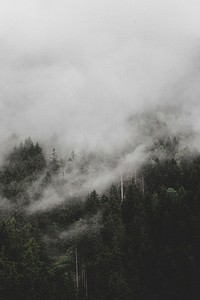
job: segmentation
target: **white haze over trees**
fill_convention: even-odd
[[[47,140],[55,134],[58,142],[63,147],[68,145],[72,148],[78,147],[102,147],[108,150],[112,150],[116,147],[121,147],[129,135],[124,125],[130,115],[156,109],[158,105],[163,107],[167,104],[178,105],[178,115],[183,114],[182,123],[190,122],[195,126],[195,130],[199,130],[199,58],[200,34],[199,1],[159,0],[105,1],[37,0],[24,1],[1,0],[0,23],[0,62],[1,66],[0,77],[1,141],[8,139],[14,133],[21,139],[30,136],[36,139]],[[189,115],[186,120],[184,114]],[[182,125],[180,119],[178,125]]]
[[[194,139],[190,141],[191,147],[199,147],[200,122],[199,118],[200,108],[199,64],[200,34],[199,1],[159,0],[110,0],[106,1],[88,0],[83,1],[73,0],[36,0],[24,1],[0,0],[1,9],[0,14],[0,103],[1,117],[0,121],[1,157],[18,142],[29,136],[47,146],[56,146],[63,157],[73,150],[78,153],[82,151],[107,154],[119,159],[114,169],[104,162],[99,171],[94,164],[89,174],[82,179],[75,167],[74,174],[79,179],[77,185],[69,180],[63,191],[52,192],[52,187],[44,193],[44,202],[33,203],[32,211],[42,210],[54,206],[55,200],[61,203],[66,192],[72,196],[77,196],[77,186],[85,193],[112,183],[126,169],[132,164],[139,164],[147,154],[146,148],[151,146],[152,139],[163,133],[161,128],[155,128],[152,119],[141,120],[141,117],[153,112],[161,122],[167,123],[167,133],[193,132]]]

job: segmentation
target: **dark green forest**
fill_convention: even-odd
[[[161,158],[153,152],[152,156],[148,158],[132,176],[124,176],[122,194],[122,182],[117,182],[113,184],[100,195],[95,191],[83,197],[76,197],[51,209],[29,214],[26,209],[31,203],[41,198],[45,190],[52,185],[62,185],[62,181],[57,179],[64,165],[70,175],[74,153],[67,161],[66,165],[53,148],[51,156],[47,159],[41,146],[37,143],[33,143],[30,137],[7,154],[0,168],[0,193],[1,197],[0,218],[0,300],[7,300],[65,300],[161,300],[200,300],[200,153],[187,151],[179,154],[178,139],[167,137],[164,141],[160,141],[155,147],[166,154]],[[37,182],[37,186],[32,193],[30,199],[30,187]]]

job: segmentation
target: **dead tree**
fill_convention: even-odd
[[[124,186],[123,179],[123,175],[121,175],[120,178],[120,183],[121,197],[121,202],[123,202],[124,196]]]
[[[78,262],[78,255],[77,246],[75,250],[76,264],[76,285],[77,291],[79,288],[79,277]]]

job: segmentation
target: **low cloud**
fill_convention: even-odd
[[[66,160],[73,149],[83,159],[82,153],[91,153],[96,157],[85,174],[80,172],[80,161],[74,164],[72,173],[65,175],[62,188],[58,191],[53,185],[43,193],[42,199],[30,204],[29,210],[33,212],[45,210],[56,206],[73,197],[84,195],[94,189],[100,192],[109,184],[117,180],[122,173],[129,172],[131,168],[136,168],[148,157],[151,146],[158,137],[165,134],[173,136],[182,132],[188,137],[184,141],[193,149],[200,149],[200,123],[199,119],[200,107],[199,97],[200,93],[199,82],[200,77],[199,66],[199,38],[200,34],[199,1],[158,0],[152,1],[143,0],[125,1],[114,0],[101,2],[96,0],[77,1],[33,0],[29,1],[21,0],[14,4],[11,0],[1,1],[0,17],[0,61],[1,65],[0,76],[0,102],[1,118],[0,122],[2,146],[0,150],[0,163],[7,151],[20,141],[29,136],[43,145],[48,159],[51,147],[55,146],[60,156]]]
[[[178,104],[182,118],[182,125],[187,115],[190,122],[199,132],[198,114],[200,110],[198,102],[199,94],[199,33],[200,23],[198,14],[199,8],[199,2],[195,0],[189,2],[183,1],[148,1],[144,0],[124,1],[73,1],[19,0],[16,4],[10,0],[6,1],[2,0],[0,16],[0,40],[1,44],[0,59],[1,64],[0,79],[1,139],[9,143],[10,137],[14,131],[21,140],[28,136],[48,144],[49,139],[56,133],[57,142],[63,152],[69,147],[78,149],[88,147],[92,149],[101,148],[107,151],[111,151],[124,146],[129,135],[126,126],[127,119],[132,115],[154,110],[159,106],[164,108],[166,104]]]
[[[101,220],[101,216],[99,213],[88,219],[81,219],[76,222],[72,225],[66,230],[61,232],[59,236],[60,239],[67,241],[75,241],[86,236],[90,236],[98,234],[99,231],[102,226],[100,220]]]

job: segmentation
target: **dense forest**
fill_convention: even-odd
[[[76,300],[177,300],[200,299],[200,153],[187,151],[179,154],[178,139],[166,137],[154,146],[166,154],[161,159],[156,151],[136,170],[129,176],[122,174],[120,181],[115,182],[101,194],[91,190],[90,194],[72,198],[52,208],[30,213],[28,208],[40,199],[49,186],[59,189],[64,179],[64,173],[67,172],[69,178],[73,168],[74,153],[64,162],[53,149],[51,156],[47,159],[39,143],[33,143],[30,138],[13,149],[6,156],[0,168],[0,193],[1,197],[0,216],[0,300],[7,300],[46,300]],[[81,172],[85,173],[85,165],[89,160],[81,164]]]

